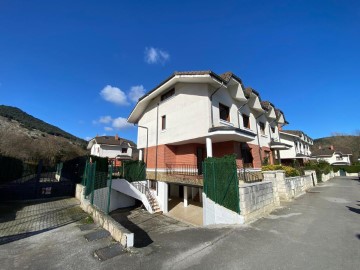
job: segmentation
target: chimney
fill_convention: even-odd
[[[332,145],[330,145],[330,150],[334,150],[334,146]]]
[[[119,140],[118,134],[115,135],[115,140]]]
[[[282,126],[280,125],[278,125],[278,130],[281,131],[282,131]]]
[[[322,147],[320,144],[318,147],[319,150],[323,148]]]

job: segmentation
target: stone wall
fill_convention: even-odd
[[[86,212],[91,215],[95,222],[97,223],[110,233],[113,238],[117,241],[121,243],[125,247],[132,247],[134,244],[134,233],[132,233],[117,222],[110,216],[105,214],[101,211],[89,203],[89,201],[85,199],[85,187],[80,184],[76,184],[76,191],[75,196],[80,202],[80,207]]]
[[[251,222],[252,221],[269,213],[277,207],[279,206],[279,201],[277,195],[277,190],[274,190],[273,183],[272,181],[265,181],[261,182],[239,185],[240,206],[241,216],[243,216],[245,223]]]
[[[305,171],[305,175],[303,176],[290,177],[286,178],[284,171],[278,170],[280,171],[267,171],[263,172],[264,180],[272,182],[278,196],[279,200],[284,201],[289,201],[295,198],[304,194],[306,190],[317,184],[317,180],[315,171]]]
[[[332,171],[328,174],[322,174],[322,182],[326,182],[332,178],[335,177],[335,173]]]

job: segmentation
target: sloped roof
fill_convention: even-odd
[[[273,108],[275,108],[275,107],[271,102],[267,101],[261,101],[261,105],[263,109],[268,111],[272,105]]]
[[[131,147],[136,147],[136,144],[133,142],[129,140],[128,140],[118,137],[117,140],[115,136],[98,136],[93,139],[95,140],[97,144],[114,145],[122,145],[127,143],[130,144]]]
[[[351,149],[344,147],[335,147],[334,146],[333,151],[330,146],[328,147],[323,147],[320,149],[314,149],[312,152],[312,156],[332,156],[335,152],[338,153],[345,155],[352,155],[352,153]]]
[[[306,137],[311,139],[312,141],[312,138],[311,138],[306,134],[302,131],[300,130],[282,130],[281,132],[289,134],[295,135],[300,137],[302,135]]]

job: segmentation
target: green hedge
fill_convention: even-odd
[[[4,156],[0,156],[0,182],[8,182],[22,177],[23,172],[24,168],[23,163],[21,160],[11,157]]]
[[[287,177],[291,177],[300,176],[300,172],[299,170],[289,166],[277,165],[265,165],[267,166],[262,166],[262,170],[265,171],[283,170],[285,171],[285,176]]]
[[[141,181],[146,180],[146,164],[142,161],[135,160],[133,161],[123,161],[123,167],[122,165],[123,171],[123,176],[126,180],[130,182],[137,181]]]
[[[324,161],[310,161],[305,164],[305,169],[315,170],[316,172],[318,182],[322,182],[322,174],[329,174],[332,170],[333,169],[331,165],[328,162]]]
[[[334,172],[338,172],[340,169],[348,173],[356,173],[360,172],[360,165],[341,166],[337,166],[333,165],[332,167]]]

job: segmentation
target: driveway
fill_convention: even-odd
[[[131,249],[120,255],[102,262],[94,258],[93,254],[96,249],[111,242],[104,243],[100,240],[89,243],[83,238],[84,232],[80,231],[76,223],[72,223],[42,233],[4,244],[0,248],[0,261],[4,269],[140,269],[360,269],[360,181],[349,178],[335,178],[314,188],[308,193],[262,219],[247,226],[213,226],[200,228],[186,227],[166,230],[167,223],[163,224],[164,228],[157,227],[153,232],[144,230],[152,240],[141,247]]]

